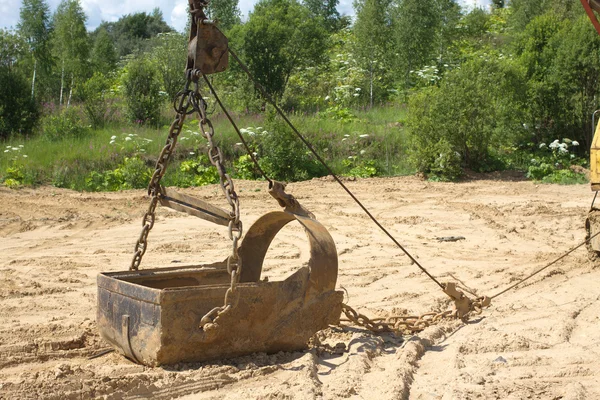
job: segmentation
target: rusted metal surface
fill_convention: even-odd
[[[219,225],[228,226],[229,224],[230,217],[228,213],[220,208],[188,195],[181,193],[169,188],[163,188],[159,197],[160,204],[178,211],[186,213],[214,223]]]
[[[588,246],[589,250],[596,254],[600,254],[600,236],[593,236],[600,232],[600,210],[594,207],[590,211],[587,218],[586,223],[587,238],[591,238]]]
[[[188,70],[200,70],[205,75],[221,72],[226,70],[228,66],[228,40],[219,30],[212,21],[207,20],[203,9],[207,4],[199,0],[189,0],[190,12],[192,15],[192,23],[190,33],[188,48]]]
[[[453,282],[444,283],[444,292],[454,301],[453,309],[440,312],[430,312],[419,315],[402,315],[390,316],[386,318],[371,318],[359,313],[351,307],[346,304],[342,304],[342,311],[349,321],[357,325],[376,333],[392,332],[400,334],[413,334],[418,332],[445,319],[459,319],[466,320],[469,315],[476,315],[481,313],[483,308],[488,307],[491,303],[491,298],[486,296],[474,298],[470,298],[456,288],[456,284]]]
[[[281,211],[269,213],[262,217],[249,229],[239,250],[240,256],[245,259],[240,281],[236,286],[237,304],[219,317],[218,329],[200,329],[201,321],[210,310],[220,307],[226,292],[230,289],[230,277],[226,261],[209,265],[154,269],[100,274],[98,278],[98,324],[101,335],[123,354],[134,361],[150,366],[233,357],[258,352],[296,351],[305,348],[309,338],[318,331],[339,322],[343,293],[335,290],[338,263],[335,245],[327,230],[317,221],[311,218]],[[261,281],[262,264],[270,243],[280,229],[291,221],[297,221],[305,228],[310,247],[310,258],[307,267],[303,267],[282,282]]]

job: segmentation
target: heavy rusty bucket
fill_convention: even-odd
[[[335,245],[326,228],[310,215],[300,215],[287,211],[269,212],[257,220],[247,233],[239,250],[243,265],[240,281],[235,291],[240,294],[237,305],[221,317],[217,329],[206,331],[200,328],[200,320],[209,310],[221,305],[230,280],[225,261],[212,264],[110,273],[101,273],[98,277],[98,324],[101,336],[127,357],[141,364],[152,366],[182,362],[191,362],[240,356],[256,352],[294,351],[304,349],[309,338],[318,331],[339,322],[343,292],[335,290],[338,263]],[[310,246],[310,258],[307,266],[301,268],[283,281],[269,282],[260,280],[264,258],[273,238],[285,225],[294,220],[299,222],[305,229]]]

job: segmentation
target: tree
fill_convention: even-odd
[[[63,104],[63,93],[65,86],[64,80],[66,75],[70,77],[69,94],[67,102],[68,107],[71,100],[73,87],[75,84],[76,79],[82,80],[87,71],[87,62],[89,55],[89,42],[86,28],[85,27],[86,16],[78,0],[62,0],[58,7],[53,19],[54,24],[53,41],[53,46],[56,56],[59,61],[61,68],[61,82],[60,89],[59,104]]]
[[[118,59],[115,47],[107,31],[104,27],[101,27],[96,34],[91,54],[91,65],[93,70],[102,74],[106,75],[113,71],[116,67]]]
[[[408,83],[409,71],[419,69],[434,60],[437,47],[437,32],[440,30],[441,20],[436,0],[400,0],[396,12],[396,17],[395,36],[399,59],[400,70]]]
[[[381,92],[381,98],[385,97],[386,93],[386,84],[389,80],[389,76],[386,76],[386,72],[390,70],[391,48],[389,39],[392,31],[392,24],[390,12],[391,0],[357,0],[354,4],[356,12],[356,21],[353,28],[356,39],[355,43],[356,47],[354,52],[359,59],[360,63],[368,74],[369,98],[369,106],[372,108],[377,92]]]
[[[35,87],[38,62],[44,72],[49,72],[51,67],[52,62],[50,52],[50,39],[51,29],[49,7],[47,3],[43,0],[24,0],[20,12],[20,20],[17,26],[20,34],[28,44],[34,63],[31,90],[31,97],[35,98]]]
[[[178,92],[182,89],[185,83],[185,69],[187,57],[187,37],[177,32],[159,34],[154,38],[150,40],[152,48],[148,53],[149,59],[153,64],[159,75],[163,90],[167,93],[169,99],[173,99]]]
[[[240,16],[241,14],[238,5],[238,0],[219,0],[209,2],[206,12],[207,17],[214,20],[217,20],[219,28],[224,31],[228,31],[235,25],[240,24],[241,20]]]
[[[322,64],[325,60],[325,54],[327,33],[317,20],[310,18],[308,9],[300,4],[295,0],[261,0],[256,5],[254,11],[250,14],[248,22],[244,26],[243,49],[246,60],[253,74],[271,96],[280,99],[284,92],[290,76],[293,70],[303,68],[309,65],[314,66]]]
[[[17,66],[19,62],[27,52],[28,46],[26,42],[16,33],[0,29],[0,86],[3,90],[0,90],[0,138],[6,138],[12,134],[17,133],[29,133],[37,121],[39,114],[37,107],[31,95],[26,78],[19,70]]]
[[[561,30],[555,39],[560,39],[560,43],[556,50],[555,65],[552,69],[553,76],[560,90],[559,95],[566,106],[565,114],[563,114],[564,128],[558,132],[572,139],[582,140],[588,148],[591,144],[591,133],[592,129],[590,116],[599,107],[600,85],[600,38],[586,16],[582,16],[565,29]]]
[[[122,82],[127,109],[128,116],[131,122],[142,124],[148,123],[153,124],[157,124],[160,111],[160,106],[162,102],[160,96],[160,84],[156,70],[151,62],[146,57],[135,57],[130,59],[125,68]]]
[[[340,15],[337,9],[337,5],[339,4],[339,0],[303,0],[305,6],[309,9],[313,16],[322,18],[324,25],[328,32],[333,32],[340,28]]]
[[[138,51],[144,50],[147,43],[146,39],[154,37],[160,33],[172,32],[174,30],[167,25],[163,18],[162,12],[156,7],[150,15],[144,12],[125,15],[115,22],[102,22],[92,35],[95,38],[102,29],[106,30],[114,44],[117,52],[118,57],[123,57]]]

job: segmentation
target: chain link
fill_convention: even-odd
[[[483,308],[489,306],[489,298],[485,297],[480,297],[470,301],[469,311],[465,316],[460,317],[457,309],[440,312],[430,312],[419,315],[390,316],[386,318],[371,318],[359,313],[347,304],[342,303],[342,311],[349,321],[356,325],[363,327],[375,333],[381,333],[390,332],[400,334],[412,334],[423,331],[427,327],[434,325],[446,319],[460,319],[465,320],[471,315],[477,315],[481,314]]]
[[[211,163],[217,170],[220,180],[220,186],[225,197],[230,207],[230,220],[228,226],[228,237],[232,241],[231,254],[227,260],[227,270],[230,276],[230,285],[225,294],[223,306],[217,307],[208,312],[201,320],[200,324],[200,328],[206,331],[214,330],[217,326],[218,319],[236,306],[239,300],[239,294],[237,290],[237,286],[240,278],[242,263],[238,253],[238,244],[243,232],[243,227],[240,218],[240,210],[239,199],[235,189],[234,184],[224,165],[224,157],[222,151],[214,142],[214,128],[212,123],[208,117],[206,111],[207,105],[200,95],[199,100],[191,103],[200,116],[199,127],[202,135],[207,140],[208,146],[207,154]],[[198,86],[197,79],[203,74],[199,71],[193,71],[192,75],[195,79],[195,90],[198,91]]]
[[[157,160],[155,170],[151,178],[148,188],[148,193],[151,197],[150,205],[142,220],[143,227],[140,236],[135,245],[134,255],[129,269],[132,271],[138,270],[147,248],[147,240],[149,232],[153,228],[155,220],[155,212],[161,191],[160,182],[166,171],[167,165],[172,156],[179,135],[181,131],[186,117],[189,113],[188,109],[193,104],[193,100],[196,96],[194,92],[189,90],[189,85],[190,81],[188,75],[188,80],[183,90],[176,95],[174,102],[174,108],[177,114],[173,122],[170,127],[168,136],[165,145],[161,151]]]

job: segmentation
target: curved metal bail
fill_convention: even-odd
[[[294,214],[287,211],[276,211],[265,214],[254,223],[247,232],[239,249],[239,255],[245,261],[240,278],[240,282],[257,282],[260,278],[265,255],[273,239],[280,230],[290,222],[296,220],[304,227],[310,246],[310,258],[308,264],[310,273],[309,280],[309,288],[317,291],[318,293],[335,289],[338,271],[338,261],[336,248],[333,239],[325,227],[315,219],[309,216]]]

